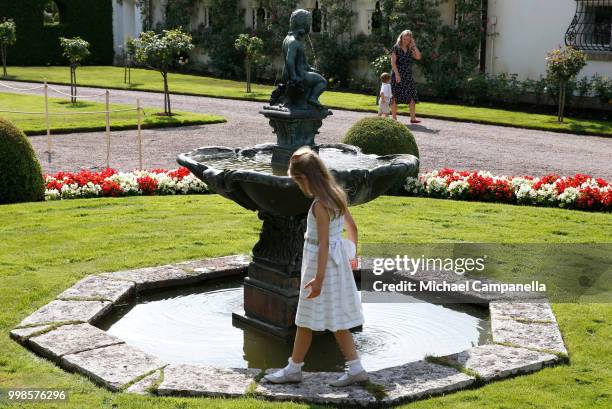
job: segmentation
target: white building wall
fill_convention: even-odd
[[[575,14],[576,0],[489,0],[489,18],[488,33],[498,33],[488,37],[486,71],[491,74],[507,73],[517,74],[520,79],[536,79],[546,72],[545,53],[564,44],[565,32]],[[113,23],[115,52],[119,53],[122,46],[129,37],[137,37],[142,29],[142,18],[134,0],[123,0],[121,5],[117,0],[113,0]],[[367,34],[369,30],[369,19],[375,7],[376,0],[353,0],[353,8],[356,13],[354,24],[354,34]],[[612,76],[612,61],[599,61],[589,60],[587,67],[582,71],[581,76],[591,76],[595,74]],[[245,11],[244,21],[247,28],[252,25],[253,10],[259,7],[259,0],[240,0],[239,7]],[[455,0],[448,0],[440,5],[441,18],[445,24],[454,24],[454,16]],[[163,21],[166,0],[152,0],[152,14],[153,26]],[[193,30],[205,19],[205,10],[208,5],[208,0],[202,0],[194,14],[190,25]],[[313,10],[316,0],[299,0],[297,6]],[[359,62],[356,66],[359,77],[366,74],[361,71],[367,70],[367,63]],[[203,55],[196,60],[206,61]],[[415,35],[418,42],[418,31]]]
[[[486,68],[487,72],[496,74],[503,73],[517,74],[520,79],[537,79],[540,75],[544,76],[546,72],[546,64],[545,57],[547,52],[565,44],[565,33],[573,18],[576,8],[576,0],[489,0],[489,7],[488,14],[490,23],[498,22],[496,25],[489,24],[488,29],[489,33],[496,32],[500,34],[488,38],[487,45],[487,57]],[[579,76],[605,75],[612,76],[612,61],[594,61],[590,60]]]
[[[136,5],[134,0],[124,0],[120,2],[113,0],[113,44],[116,57],[121,55],[125,42],[130,38],[137,38],[142,30],[142,19],[140,10]]]

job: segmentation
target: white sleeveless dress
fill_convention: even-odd
[[[317,275],[318,244],[316,220],[313,213],[313,206],[311,206],[307,218],[307,224],[302,261],[301,278],[301,286],[295,322],[297,326],[309,328],[316,331],[334,331],[353,328],[362,325],[364,321],[359,294],[353,276],[349,260],[355,256],[355,247],[352,241],[342,238],[344,220],[342,216],[331,219],[329,229],[329,254],[320,296],[313,299],[305,299],[311,290],[302,288]]]

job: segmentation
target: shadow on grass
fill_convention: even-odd
[[[63,106],[64,108],[73,109],[78,109],[82,108],[95,107],[96,105],[95,103],[86,101],[78,101],[74,103],[73,103],[69,100],[64,100],[62,101],[57,101],[51,102],[54,104]]]

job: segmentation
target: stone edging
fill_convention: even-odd
[[[260,381],[264,371],[259,369],[217,368],[201,365],[185,365],[169,364],[136,348],[92,325],[111,309],[113,304],[125,302],[141,291],[203,282],[211,279],[245,275],[249,257],[238,255],[94,275],[84,278],[23,320],[9,335],[26,347],[66,369],[86,375],[96,383],[114,391],[142,394],[192,396],[259,396],[273,400],[285,400],[355,406],[374,406],[395,404],[450,392],[519,374],[527,373],[568,360],[567,351],[548,300],[529,300],[514,302],[491,295],[459,294],[469,299],[489,304],[493,344],[480,345],[446,357],[429,357],[424,360],[371,372],[369,385],[335,389],[326,385],[340,374],[327,372],[305,373],[301,384],[276,385]]]

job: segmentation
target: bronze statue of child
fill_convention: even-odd
[[[323,108],[318,99],[326,88],[327,82],[324,77],[308,64],[305,49],[304,40],[310,31],[312,19],[311,13],[307,10],[299,9],[293,12],[290,18],[290,30],[285,38],[283,42],[283,54],[285,61],[283,72],[283,82],[290,88],[298,88],[303,89],[305,99],[307,103],[312,105],[319,109]]]

